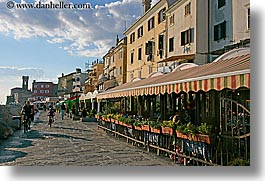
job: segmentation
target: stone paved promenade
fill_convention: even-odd
[[[55,165],[64,166],[178,166],[166,158],[162,158],[152,153],[148,153],[143,150],[125,142],[124,140],[115,138],[102,130],[97,128],[97,123],[93,122],[86,122],[74,121],[69,119],[61,120],[58,115],[56,115],[57,119],[54,123],[52,128],[48,127],[47,122],[46,113],[40,113],[39,119],[34,121],[32,129],[26,134],[21,130],[17,131],[13,136],[6,140],[0,142],[0,165],[37,166],[51,166]]]

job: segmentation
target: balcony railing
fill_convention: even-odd
[[[118,84],[116,80],[117,79],[113,79],[105,81],[104,80],[103,88],[104,86],[104,90],[106,90],[110,88],[112,88],[118,86]]]

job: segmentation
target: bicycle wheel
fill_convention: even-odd
[[[52,118],[49,118],[49,122],[50,128],[52,126],[52,122],[53,122]]]

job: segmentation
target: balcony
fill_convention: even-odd
[[[118,86],[118,84],[116,80],[117,79],[110,79],[112,80],[108,80],[104,82],[103,86],[104,90],[107,90],[114,87]]]
[[[85,94],[89,92],[93,92],[94,90],[94,86],[92,85],[86,85],[85,88],[84,94],[85,92]]]

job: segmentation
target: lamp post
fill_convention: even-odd
[[[76,98],[75,97],[76,101],[75,108],[76,106],[75,115],[76,117],[79,116],[79,106],[78,97],[78,93],[81,92],[81,84],[80,80],[81,76],[81,70],[82,69],[78,68],[77,67],[76,72],[73,76],[73,93],[75,94]]]

